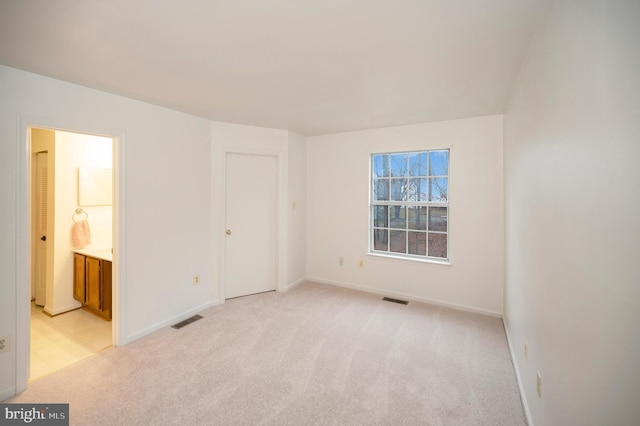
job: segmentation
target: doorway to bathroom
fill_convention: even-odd
[[[116,140],[112,137],[34,127],[28,127],[30,147],[30,206],[29,213],[31,252],[30,261],[31,289],[29,382],[94,354],[112,345],[113,335],[112,319],[113,315],[112,280],[114,236],[114,206],[117,202],[113,188],[114,150]]]

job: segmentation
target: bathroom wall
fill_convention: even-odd
[[[74,223],[72,218],[78,205],[78,168],[95,168],[112,169],[112,138],[60,131],[55,131],[55,207],[52,211],[55,218],[54,237],[54,250],[53,285],[47,288],[47,300],[44,311],[54,316],[81,306],[73,297],[73,248],[71,238],[71,231]],[[91,232],[91,244],[85,248],[97,248],[112,247],[112,206],[81,206],[87,214]],[[80,220],[85,215],[76,215]]]

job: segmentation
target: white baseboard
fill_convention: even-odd
[[[194,308],[153,325],[130,335],[125,338],[124,345],[128,344],[163,328],[174,324],[190,317],[208,308],[222,304],[221,300],[214,300],[198,306]]]
[[[47,314],[51,316],[55,316],[64,313],[77,309],[81,308],[82,304],[79,302],[76,303],[54,309],[50,309],[49,307],[45,306],[42,310]]]
[[[303,277],[292,283],[289,284],[283,289],[279,291],[286,291],[290,290],[307,281],[307,277]]]
[[[7,399],[14,397],[17,393],[16,387],[11,387],[0,391],[0,402],[2,402],[6,400]]]
[[[521,402],[523,407],[527,422],[528,426],[534,426],[531,416],[529,408],[524,390],[523,384],[514,350],[510,337],[506,321],[503,316],[503,323],[504,327],[511,358],[515,373],[518,385],[521,398]]]
[[[412,301],[420,302],[449,308],[469,312],[486,315],[498,318],[502,318],[502,313],[469,306],[465,305],[452,303],[439,300],[406,294],[405,293],[381,289],[372,288],[360,285],[335,281],[314,277],[308,277],[307,280],[319,283],[332,285],[361,291],[371,293]]]

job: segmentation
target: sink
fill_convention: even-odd
[[[101,249],[91,250],[97,254],[113,254],[113,249],[111,248],[105,248]]]

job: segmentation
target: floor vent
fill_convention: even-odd
[[[184,327],[198,320],[204,318],[200,315],[195,315],[191,317],[171,326],[171,327],[175,329],[179,329]]]
[[[397,299],[385,297],[381,300],[386,301],[400,304],[407,305],[408,305],[409,302],[404,300]]]

